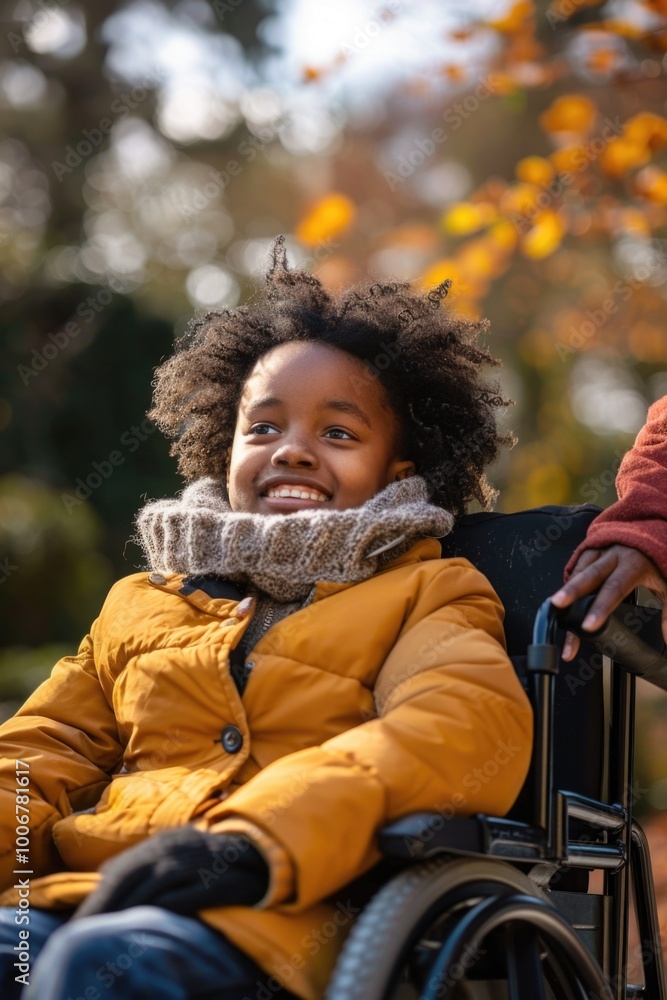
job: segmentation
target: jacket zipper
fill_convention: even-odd
[[[242,694],[245,689],[250,673],[254,666],[254,660],[247,660],[244,664],[241,684],[242,682]],[[264,634],[275,617],[276,613],[275,609],[269,608],[264,616],[262,626],[262,634]]]
[[[264,617],[263,624],[263,629],[265,632],[275,617],[276,613],[275,609],[270,608],[267,612]]]
[[[267,631],[276,616],[276,608],[269,608],[265,614],[263,619],[262,630],[262,636]],[[244,690],[251,671],[254,666],[254,661],[250,660],[244,663],[242,679],[242,690]],[[310,603],[315,592],[315,586],[312,587],[304,606]]]

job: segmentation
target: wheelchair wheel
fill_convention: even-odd
[[[608,986],[598,966],[575,932],[555,908],[548,897],[530,878],[509,864],[489,860],[440,858],[410,867],[386,884],[368,904],[346,941],[326,993],[326,1000],[497,1000],[575,1000],[592,995],[607,996]]]

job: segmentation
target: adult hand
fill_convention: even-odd
[[[551,597],[551,603],[558,607],[566,607],[579,598],[598,590],[598,595],[582,624],[584,629],[592,631],[598,629],[617,606],[635,587],[641,585],[652,591],[654,595],[664,602],[667,597],[667,583],[653,562],[638,550],[621,545],[614,545],[604,549],[588,549],[583,552],[577,562],[567,583]],[[563,659],[570,660],[575,656],[579,646],[579,638],[568,631],[563,650]],[[667,642],[667,602],[663,605],[662,622],[662,632]]]
[[[124,851],[103,864],[100,869],[102,876],[100,884],[77,909],[71,919],[79,919],[94,914],[116,911],[143,904],[156,905],[180,914],[192,914],[201,909],[221,905],[254,905],[266,895],[269,879],[268,866],[264,858],[245,836],[238,834],[213,834],[189,825],[161,832]]]

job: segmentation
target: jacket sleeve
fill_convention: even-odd
[[[73,810],[85,809],[97,801],[122,753],[109,690],[105,690],[99,675],[99,648],[100,616],[80,643],[78,654],[59,659],[48,679],[39,686],[15,715],[0,727],[0,891],[13,884],[16,865],[17,792],[29,794],[28,810],[29,814],[29,860],[34,878],[63,868],[51,836],[52,824]],[[16,784],[17,760],[27,765],[28,785]]]
[[[633,447],[623,458],[616,479],[616,488],[619,500],[604,511],[591,523],[585,539],[574,552],[565,569],[565,578],[568,579],[581,553],[587,549],[598,549],[618,544],[637,549],[653,561],[667,580],[667,395],[652,405],[648,412],[646,424],[639,433]]]
[[[504,648],[503,609],[489,582],[465,559],[449,559],[423,591],[379,673],[374,689],[378,715],[317,746],[290,754],[271,763],[205,816],[217,831],[239,829],[238,823],[258,826],[288,854],[294,874],[293,895],[281,903],[283,910],[297,912],[324,898],[364,872],[381,858],[375,835],[385,823],[416,810],[435,810],[448,816],[482,811],[501,816],[508,811],[521,789],[529,767],[532,743],[532,709]]]

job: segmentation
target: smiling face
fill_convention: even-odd
[[[335,347],[318,342],[289,342],[278,346],[260,358],[244,384],[229,461],[228,492],[233,511],[269,514],[316,508],[341,510],[361,505],[393,481],[415,473],[414,463],[397,456],[398,420],[378,379],[369,379],[362,361]],[[299,491],[299,497],[281,495],[288,491]]]

